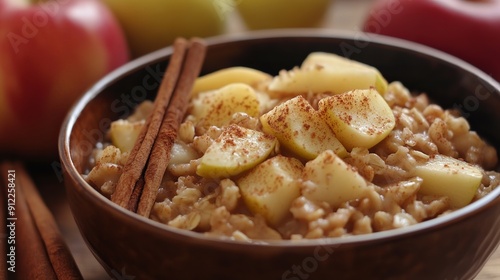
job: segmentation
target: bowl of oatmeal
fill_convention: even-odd
[[[89,90],[71,111],[62,129],[59,146],[70,206],[82,234],[97,258],[110,274],[123,271],[139,279],[177,278],[190,279],[322,279],[403,278],[416,279],[473,278],[497,246],[500,208],[497,151],[500,135],[493,127],[500,118],[500,86],[484,73],[453,57],[413,43],[377,36],[361,42],[351,33],[294,31],[258,32],[232,37],[219,37],[206,39],[206,53],[172,137],[160,160],[150,154],[134,181],[125,181],[125,176],[133,177],[129,164],[138,158],[136,145],[147,142],[142,132],[152,127],[151,116],[157,113],[156,98],[165,70],[176,61],[173,46],[135,60],[106,77]],[[160,170],[160,177],[148,177],[148,169]],[[158,141],[158,135],[151,144],[153,152]]]

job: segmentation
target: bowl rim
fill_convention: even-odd
[[[153,64],[163,60],[171,55],[173,51],[172,45],[130,61],[106,75],[89,88],[73,105],[66,116],[61,128],[58,143],[59,155],[64,174],[70,176],[73,181],[78,183],[80,187],[75,190],[97,203],[104,203],[105,207],[128,222],[141,224],[158,233],[169,233],[180,239],[202,242],[206,245],[218,246],[222,245],[231,246],[263,246],[271,248],[282,247],[306,247],[350,245],[374,242],[383,242],[392,239],[409,237],[424,231],[432,231],[460,221],[486,209],[500,202],[500,187],[478,200],[464,207],[442,216],[407,227],[366,234],[343,237],[300,240],[281,240],[277,241],[255,240],[248,242],[233,240],[225,237],[209,236],[196,232],[175,228],[136,214],[117,205],[90,186],[78,172],[70,157],[70,136],[76,121],[87,104],[98,95],[101,91],[121,78],[149,64]],[[266,30],[252,31],[235,34],[228,34],[205,38],[208,47],[217,45],[233,43],[237,41],[270,39],[281,38],[327,38],[352,40],[360,37],[360,33],[367,34],[362,32],[325,29],[280,29],[278,30]],[[381,45],[385,45],[412,52],[420,53],[459,67],[471,73],[500,93],[500,84],[491,77],[476,67],[454,56],[424,45],[402,39],[375,34],[368,34],[364,41]]]

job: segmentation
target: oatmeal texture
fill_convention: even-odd
[[[431,103],[426,94],[411,94],[400,82],[393,82],[388,85],[384,98],[394,114],[396,125],[387,137],[370,149],[359,147],[353,148],[343,160],[367,182],[367,191],[360,198],[344,202],[339,206],[334,207],[325,202],[310,200],[301,195],[294,199],[286,216],[277,225],[270,225],[263,216],[250,211],[244,201],[237,181],[242,174],[227,178],[203,178],[196,173],[201,158],[210,146],[232,125],[254,130],[261,131],[259,118],[240,112],[233,113],[229,110],[224,110],[224,114],[232,114],[229,122],[223,126],[206,126],[206,120],[197,120],[188,112],[179,130],[168,168],[161,185],[150,218],[163,224],[208,235],[244,241],[258,240],[301,239],[311,239],[366,234],[410,226],[454,211],[448,197],[419,194],[423,179],[414,175],[416,166],[423,163],[438,154],[456,158],[481,167],[483,178],[472,201],[481,198],[500,184],[500,175],[494,171],[497,165],[496,149],[484,141],[469,126],[467,120],[453,112]],[[94,150],[86,180],[109,199],[129,154],[108,143],[104,143]],[[274,96],[266,102],[259,104],[260,116],[293,97],[287,96]],[[319,101],[329,94],[309,92],[301,96],[316,109]],[[284,150],[278,143],[269,157],[281,155],[293,157],[293,151]],[[142,111],[131,116],[127,121],[138,122],[147,117],[146,106],[142,106]],[[253,86],[261,95],[266,89],[265,83]],[[310,182],[300,181],[301,188],[306,189]],[[309,123],[303,123],[303,129],[307,130]],[[346,115],[344,120],[349,121],[352,116]],[[299,158],[306,165],[306,160]]]

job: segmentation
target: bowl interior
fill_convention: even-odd
[[[388,81],[400,81],[411,90],[417,92],[425,92],[436,102],[446,108],[454,108],[460,110],[477,132],[500,149],[500,131],[492,128],[493,123],[500,120],[500,86],[490,77],[466,63],[440,52],[418,45],[399,40],[374,35],[367,40],[362,40],[355,34],[326,31],[294,30],[276,32],[266,31],[231,37],[219,37],[208,39],[208,51],[202,74],[232,66],[247,66],[275,75],[282,69],[289,69],[300,64],[307,55],[314,51],[333,52],[368,64],[378,68]],[[104,78],[87,92],[70,113],[61,131],[60,150],[63,165],[70,175],[82,185],[84,193],[100,203],[108,204],[111,210],[165,230],[167,228],[123,210],[107,200],[85,183],[80,175],[86,171],[88,160],[96,143],[103,141],[111,121],[128,116],[137,104],[146,99],[153,99],[160,84],[162,75],[167,65],[172,49],[166,48],[133,61]],[[354,241],[382,237],[386,238],[396,234],[412,232],[438,223],[434,221],[406,229],[387,232],[372,236],[358,237]],[[496,189],[488,198],[443,219],[453,219],[460,215],[471,212],[499,196],[500,189]]]

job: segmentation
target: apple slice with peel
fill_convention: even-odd
[[[330,53],[311,53],[303,62],[300,68],[297,67],[289,71],[283,71],[271,81],[268,87],[271,93],[277,95],[291,95],[304,94],[308,92],[338,94],[357,89],[364,89],[375,88],[380,94],[385,94],[387,87],[387,82],[378,70],[371,66]]]
[[[363,177],[359,174],[355,168],[346,163],[331,150],[326,150],[313,160],[307,162],[303,170],[303,177],[302,192],[303,196],[312,201],[329,203],[333,207],[338,207],[343,203],[348,201],[365,197],[371,189]]]
[[[380,94],[374,89],[356,90],[324,98],[318,102],[318,109],[321,115],[323,115],[334,132],[339,141],[345,146],[347,150],[351,150],[355,147],[371,148],[385,138],[392,130],[395,126],[395,118],[391,108]]]
[[[135,143],[146,121],[137,121],[131,122],[127,120],[117,120],[111,123],[109,133],[112,145],[120,149],[121,152],[130,152],[134,146]]]
[[[192,100],[192,108],[190,112],[199,126],[216,126],[221,127],[228,124],[235,113],[242,112],[254,117],[258,117],[260,110],[259,98],[253,88],[243,83],[233,83],[216,90],[200,93],[197,97]]]
[[[303,96],[297,96],[279,105],[260,117],[263,131],[276,137],[282,145],[298,155],[306,159],[312,159],[325,150],[330,149],[342,157],[346,156],[347,152],[343,145],[337,139],[333,131],[319,114],[309,103]]]
[[[277,140],[272,136],[265,134],[261,132],[245,128],[233,124],[224,128],[222,133],[207,149],[205,153],[201,158],[200,163],[197,168],[197,175],[204,177],[213,178],[230,177],[252,168],[266,159],[274,149]]]
[[[419,193],[426,195],[446,196],[449,197],[451,207],[456,208],[460,208],[465,206],[471,202],[475,195],[481,183],[483,176],[483,172],[481,168],[451,157],[440,155],[434,155],[424,164],[416,166],[415,171],[415,175],[422,178],[423,180]]]
[[[241,83],[246,84],[253,87],[261,82],[272,79],[272,76],[264,72],[251,68],[244,67],[240,66],[231,67],[222,69],[203,76],[198,78],[195,82],[192,92],[193,96],[195,96],[201,92],[209,91],[221,88],[232,83]]]
[[[331,53],[319,52],[314,52],[309,54],[303,62],[301,66],[303,68],[321,67],[332,68],[337,68],[352,69],[353,72],[359,71],[359,73],[371,73],[371,77],[366,76],[366,80],[359,80],[359,85],[366,84],[373,84],[369,86],[363,86],[355,88],[349,89],[347,90],[374,88],[383,95],[387,91],[388,83],[378,69],[372,66]]]
[[[239,186],[243,200],[252,213],[263,216],[270,225],[277,225],[290,213],[289,210],[293,200],[300,196],[301,175],[303,167],[302,163],[298,160],[294,158],[278,155],[265,161],[237,180],[237,185]]]

